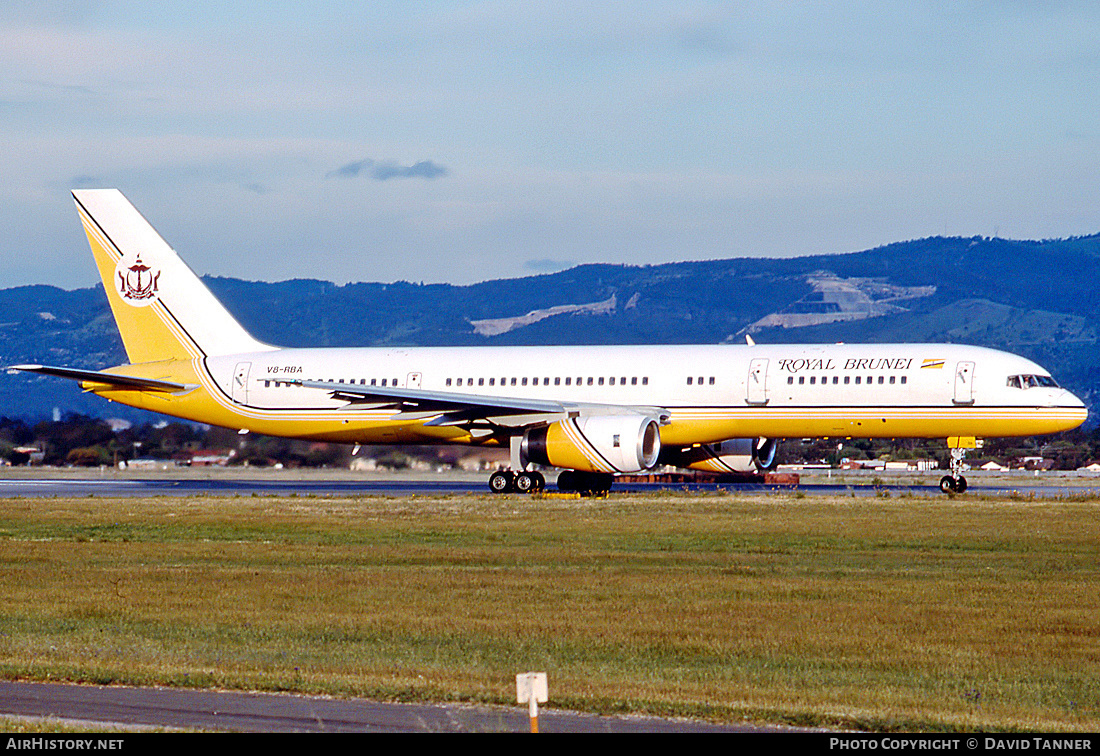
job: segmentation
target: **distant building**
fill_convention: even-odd
[[[42,464],[45,454],[44,450],[34,447],[23,446],[25,447],[15,447],[14,451],[20,453],[28,455],[29,458],[28,465]]]
[[[938,469],[938,462],[934,459],[914,459],[910,460],[902,460],[885,462],[885,470],[913,472],[934,470]]]
[[[192,453],[189,463],[192,466],[202,467],[205,466],[226,466],[235,455],[235,451],[201,450]]]
[[[174,460],[142,458],[125,461],[120,461],[118,465],[119,469],[138,470],[166,470],[172,467],[178,466],[178,462]]]
[[[1021,468],[1028,470],[1048,471],[1054,469],[1056,462],[1051,459],[1047,459],[1040,457],[1026,457],[1021,460]]]

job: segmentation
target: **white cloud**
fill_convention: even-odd
[[[19,4],[0,24],[0,137],[7,153],[0,167],[0,286],[51,279],[87,285],[95,273],[72,263],[86,253],[67,198],[72,185],[120,186],[200,271],[254,278],[321,274],[343,281],[358,278],[467,281],[525,273],[525,260],[650,262],[705,257],[846,251],[934,233],[1014,233],[1019,236],[1063,236],[1100,230],[1100,204],[1093,176],[1100,160],[1099,104],[1091,96],[1100,68],[1098,12],[1092,4],[947,3],[916,7],[901,3],[581,3],[503,2],[404,4],[237,5],[186,3]],[[361,177],[438,176],[436,181],[334,181],[324,177],[358,165]]]

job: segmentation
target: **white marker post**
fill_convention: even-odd
[[[532,733],[538,733],[538,703],[547,703],[548,697],[547,674],[540,672],[519,673],[516,677],[517,703],[529,703],[530,724]]]

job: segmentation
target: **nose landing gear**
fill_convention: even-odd
[[[950,455],[950,474],[942,477],[940,481],[941,491],[946,494],[959,494],[966,491],[968,485],[966,479],[962,474],[965,467],[964,459],[968,450],[979,447],[978,441],[972,437],[952,437],[947,439]]]

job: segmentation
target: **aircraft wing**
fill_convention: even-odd
[[[293,380],[288,382],[311,388],[329,390],[334,398],[349,401],[349,406],[360,407],[370,405],[374,408],[391,408],[398,410],[393,419],[417,420],[437,416],[425,425],[456,425],[478,420],[485,420],[511,426],[525,425],[584,415],[599,414],[605,415],[642,414],[655,417],[664,425],[671,415],[667,410],[660,408],[578,403],[549,399],[535,399],[433,391],[420,389],[371,386],[320,381]]]
[[[198,385],[184,384],[162,380],[123,375],[106,372],[30,364],[9,366],[6,370],[32,372],[86,382],[109,385],[124,389],[168,392],[173,393],[193,390]]]

